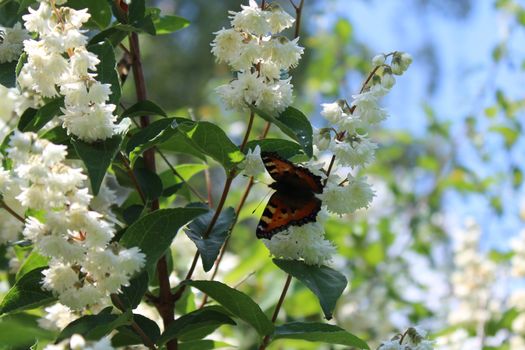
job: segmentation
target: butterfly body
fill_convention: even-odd
[[[259,223],[256,230],[256,237],[270,239],[275,234],[286,229],[292,225],[298,226],[315,221],[318,213],[321,208],[321,200],[315,196],[323,192],[323,187],[321,177],[313,174],[307,169],[292,163],[282,158],[275,153],[267,152],[262,152],[262,157],[264,165],[269,173],[275,181],[269,187],[276,191],[270,198]]]

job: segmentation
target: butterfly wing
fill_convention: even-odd
[[[295,225],[300,226],[309,222],[315,221],[317,214],[321,208],[321,200],[313,195],[309,196],[295,197],[277,190],[271,197],[262,215],[256,230],[256,234],[257,238],[271,239],[274,234],[287,229],[291,225]]]
[[[289,161],[280,157],[280,156],[273,152],[262,152],[261,156],[264,164],[271,177],[276,181],[281,184],[299,188],[303,187],[307,188],[316,193],[322,193],[323,187],[321,177],[313,174],[306,168],[296,165]]]

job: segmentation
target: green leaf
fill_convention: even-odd
[[[272,123],[273,123],[287,135],[299,143],[308,157],[312,157],[313,151],[312,145],[313,139],[313,132],[312,127],[307,117],[300,111],[292,107],[289,107],[276,117],[256,108],[252,108],[255,112],[264,119]]]
[[[187,138],[191,141],[192,146],[208,156],[214,159],[218,162],[228,171],[234,169],[244,158],[244,156],[237,146],[230,140],[222,129],[213,123],[203,121],[201,122],[194,122],[187,119],[177,118],[177,129],[184,133]]]
[[[128,117],[132,117],[148,115],[157,115],[167,117],[167,113],[163,109],[153,102],[148,100],[143,100],[145,101],[140,101],[125,110],[119,118],[122,119]]]
[[[57,343],[76,334],[80,334],[87,340],[97,340],[119,327],[130,324],[132,320],[132,316],[131,309],[121,314],[111,314],[112,307],[107,307],[98,314],[96,315],[90,315],[84,316],[72,322],[64,328],[57,338]]]
[[[126,146],[126,151],[129,155],[130,160],[133,165],[137,158],[145,151],[155,146],[156,145],[165,141],[177,131],[171,127],[173,119],[160,119],[141,129],[130,138]]]
[[[222,283],[215,281],[186,281],[187,284],[200,290],[205,293],[216,301],[232,314],[248,323],[262,336],[272,333],[274,327],[272,323],[257,304],[247,295]]]
[[[341,328],[337,326],[328,324],[318,323],[291,322],[277,327],[271,338],[272,340],[281,339],[299,339],[314,342],[323,342],[333,344],[339,344],[354,347],[360,349],[369,349],[368,345],[363,340]]]
[[[247,143],[245,148],[246,152],[250,149],[253,150],[258,145],[263,152],[276,152],[282,157],[286,159],[292,158],[293,156],[300,155],[304,154],[304,153],[300,145],[294,142],[288,140],[278,139],[270,139],[256,140],[252,140]]]
[[[143,340],[136,333],[131,326],[125,326],[117,328],[118,332],[111,339],[111,343],[113,347],[118,348],[132,345],[143,344]],[[138,314],[133,314],[133,320],[148,337],[154,342],[156,342],[160,336],[160,330],[157,324],[152,320],[142,315]]]
[[[134,175],[143,193],[147,200],[154,200],[158,198],[162,195],[163,189],[162,181],[157,173],[145,168],[146,165],[137,163],[133,170]]]
[[[348,282],[342,274],[326,266],[322,266],[308,265],[301,261],[293,260],[273,259],[273,262],[281,269],[299,280],[311,290],[318,298],[326,319],[331,319],[334,308],[338,299],[346,287]]]
[[[1,63],[0,66],[0,85],[2,85],[6,87],[11,88],[16,86],[16,72],[17,60],[14,60],[16,61]]]
[[[212,340],[194,340],[196,341],[183,342],[179,344],[178,349],[181,350],[207,350],[227,348],[228,349],[232,349],[237,348],[230,344],[220,341]]]
[[[108,41],[114,47],[120,44],[129,34],[133,30],[128,30],[128,27],[120,24],[115,25],[101,31],[95,35],[89,40],[88,45],[90,46],[102,42]],[[132,27],[129,28],[133,29]]]
[[[73,145],[77,154],[83,161],[87,169],[93,194],[97,195],[108,168],[118,152],[120,148],[123,139],[121,135],[114,135],[113,137],[105,140],[92,143],[87,143],[78,139],[70,139]]]
[[[23,313],[16,313],[18,314],[8,315],[0,318],[0,348],[5,349],[29,349],[35,342],[35,338],[40,341],[53,340],[55,336],[54,332],[41,328],[37,322],[40,316]]]
[[[56,299],[51,292],[42,290],[41,285],[41,281],[43,277],[42,272],[45,268],[37,268],[27,273],[19,279],[7,293],[0,304],[0,315],[11,312],[27,310],[50,303]]]
[[[163,150],[167,150],[173,152],[186,154],[191,155],[204,161],[206,160],[204,153],[196,146],[193,143],[184,133],[178,131],[173,135],[165,142],[159,145],[158,147]]]
[[[170,15],[163,16],[153,19],[153,23],[155,27],[157,35],[169,34],[189,26],[190,22],[186,19],[182,17]]]
[[[204,236],[215,213],[215,211],[211,211],[199,217],[192,222],[188,226],[184,231],[195,244],[201,256],[204,271],[207,272],[213,267],[215,261],[226,238],[229,234],[236,217],[235,210],[231,207],[222,210],[210,233],[205,238]]]
[[[199,208],[172,208],[157,210],[140,218],[130,226],[128,228],[123,235],[120,242],[123,246],[130,248],[135,246],[139,247],[146,256],[146,263],[145,267],[149,274],[150,278],[154,276],[154,272],[157,260],[162,256],[169,247],[173,239],[181,227],[198,216],[205,213],[208,210]]]
[[[236,323],[228,316],[226,311],[219,307],[212,306],[196,310],[180,317],[170,324],[161,336],[157,342],[160,347],[172,339],[191,340],[201,339],[211,333],[220,326],[224,324],[228,324],[235,325]]]
[[[64,97],[59,97],[61,98],[56,98],[45,104],[44,106],[37,110],[30,108],[26,109],[22,115],[20,119],[17,127],[20,131],[27,132],[29,131],[34,132],[38,131],[56,116],[62,114],[61,107],[64,107]]]
[[[70,0],[67,2],[67,6],[78,10],[86,8],[91,16],[89,20],[86,24],[89,27],[94,27],[100,29],[106,28],[110,24],[111,20],[111,7],[107,0]]]
[[[17,281],[26,274],[31,271],[40,268],[47,267],[48,262],[49,258],[43,256],[37,253],[36,251],[32,251],[29,255],[24,261],[18,270],[16,274],[16,279]]]
[[[109,41],[104,41],[88,46],[87,49],[98,56],[100,62],[97,66],[97,80],[102,83],[110,84],[112,93],[109,97],[109,103],[119,106],[121,94],[121,90],[119,78],[116,68],[116,61],[113,47]]]

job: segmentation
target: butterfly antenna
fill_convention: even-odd
[[[257,210],[261,204],[262,204],[272,191],[271,190],[269,191],[268,192],[258,204],[256,208],[252,211],[252,214],[254,214]]]

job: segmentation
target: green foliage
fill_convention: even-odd
[[[118,134],[106,140],[92,143],[88,143],[78,139],[71,138],[71,142],[75,150],[79,157],[83,161],[89,175],[92,190],[95,195],[98,194],[101,185],[108,168],[119,151],[123,138],[122,136]]]
[[[11,62],[1,63],[0,66],[0,84],[5,86],[6,87],[14,87],[16,84],[16,77],[15,72],[17,64],[17,61],[13,61]]]
[[[254,112],[267,121],[273,123],[283,131],[287,135],[299,143],[308,157],[311,157],[313,152],[312,145],[312,127],[308,119],[302,112],[292,107],[289,107],[277,116],[273,116],[263,111],[253,107]]]
[[[233,223],[235,222],[236,218],[235,210],[232,207],[222,210],[215,222],[211,226],[215,211],[211,211],[197,218],[184,230],[187,235],[196,245],[201,257],[204,271],[208,272],[213,266],[223,244],[230,232]],[[208,227],[212,227],[210,231]]]
[[[25,274],[18,280],[16,282],[7,293],[0,304],[0,315],[10,313],[22,311],[34,308],[50,303],[56,299],[51,292],[42,290],[41,281],[43,276],[41,272],[44,270],[44,266],[40,268],[36,268]]]
[[[231,171],[244,159],[244,155],[235,144],[231,141],[223,130],[215,124],[208,122],[195,122],[185,119],[177,119],[177,130],[181,132],[185,137],[186,143],[192,146],[193,149],[199,151],[203,154],[212,158],[218,162],[224,167],[226,171]]]
[[[290,323],[287,323],[277,327],[272,335],[272,340],[283,339],[299,339],[312,342],[323,342],[333,344],[339,344],[349,346],[360,349],[369,349],[369,346],[363,340],[339,327],[334,325],[319,323],[313,323],[294,322]]]
[[[84,316],[72,322],[61,332],[57,338],[58,341],[68,338],[75,334],[81,334],[85,339],[92,340],[97,340],[106,335],[117,328],[125,325],[129,325],[133,317],[131,311],[128,311],[119,315],[111,313],[112,307],[106,308],[96,315],[90,315]]]
[[[220,282],[214,281],[188,281],[187,284],[204,292],[216,301],[233,315],[241,319],[249,324],[262,336],[272,333],[274,326],[262,311],[258,305],[247,295]]]
[[[273,262],[284,271],[296,278],[307,286],[318,298],[326,318],[328,320],[332,318],[332,313],[335,307],[337,301],[346,287],[348,282],[342,274],[326,266],[322,266],[308,265],[301,261],[277,259],[273,259]]]
[[[148,273],[151,279],[153,278],[157,260],[165,253],[181,226],[207,211],[206,209],[196,208],[175,208],[173,209],[162,209],[145,215],[128,227],[126,231],[121,238],[120,243],[126,247],[139,247],[146,256],[146,262],[145,269]]]
[[[59,97],[61,98],[56,98],[50,101],[40,108],[38,110],[31,108],[26,109],[20,118],[17,128],[21,131],[26,132],[30,131],[32,132],[36,132],[43,128],[43,127],[55,117],[62,114],[61,110],[64,106],[64,97]]]
[[[210,307],[205,307],[186,314],[182,316],[168,326],[156,343],[160,346],[163,345],[172,339],[177,338],[183,341],[188,341],[201,339],[209,334],[222,325],[225,324],[235,325],[236,323],[227,315],[227,311],[220,307],[212,306]]]
[[[97,80],[102,83],[109,84],[111,87],[111,94],[109,98],[109,102],[115,105],[119,104],[121,95],[121,91],[119,77],[115,67],[116,67],[114,48],[109,41],[100,42],[94,43],[87,47],[89,51],[97,55],[100,61],[100,63],[96,66],[97,70]]]

